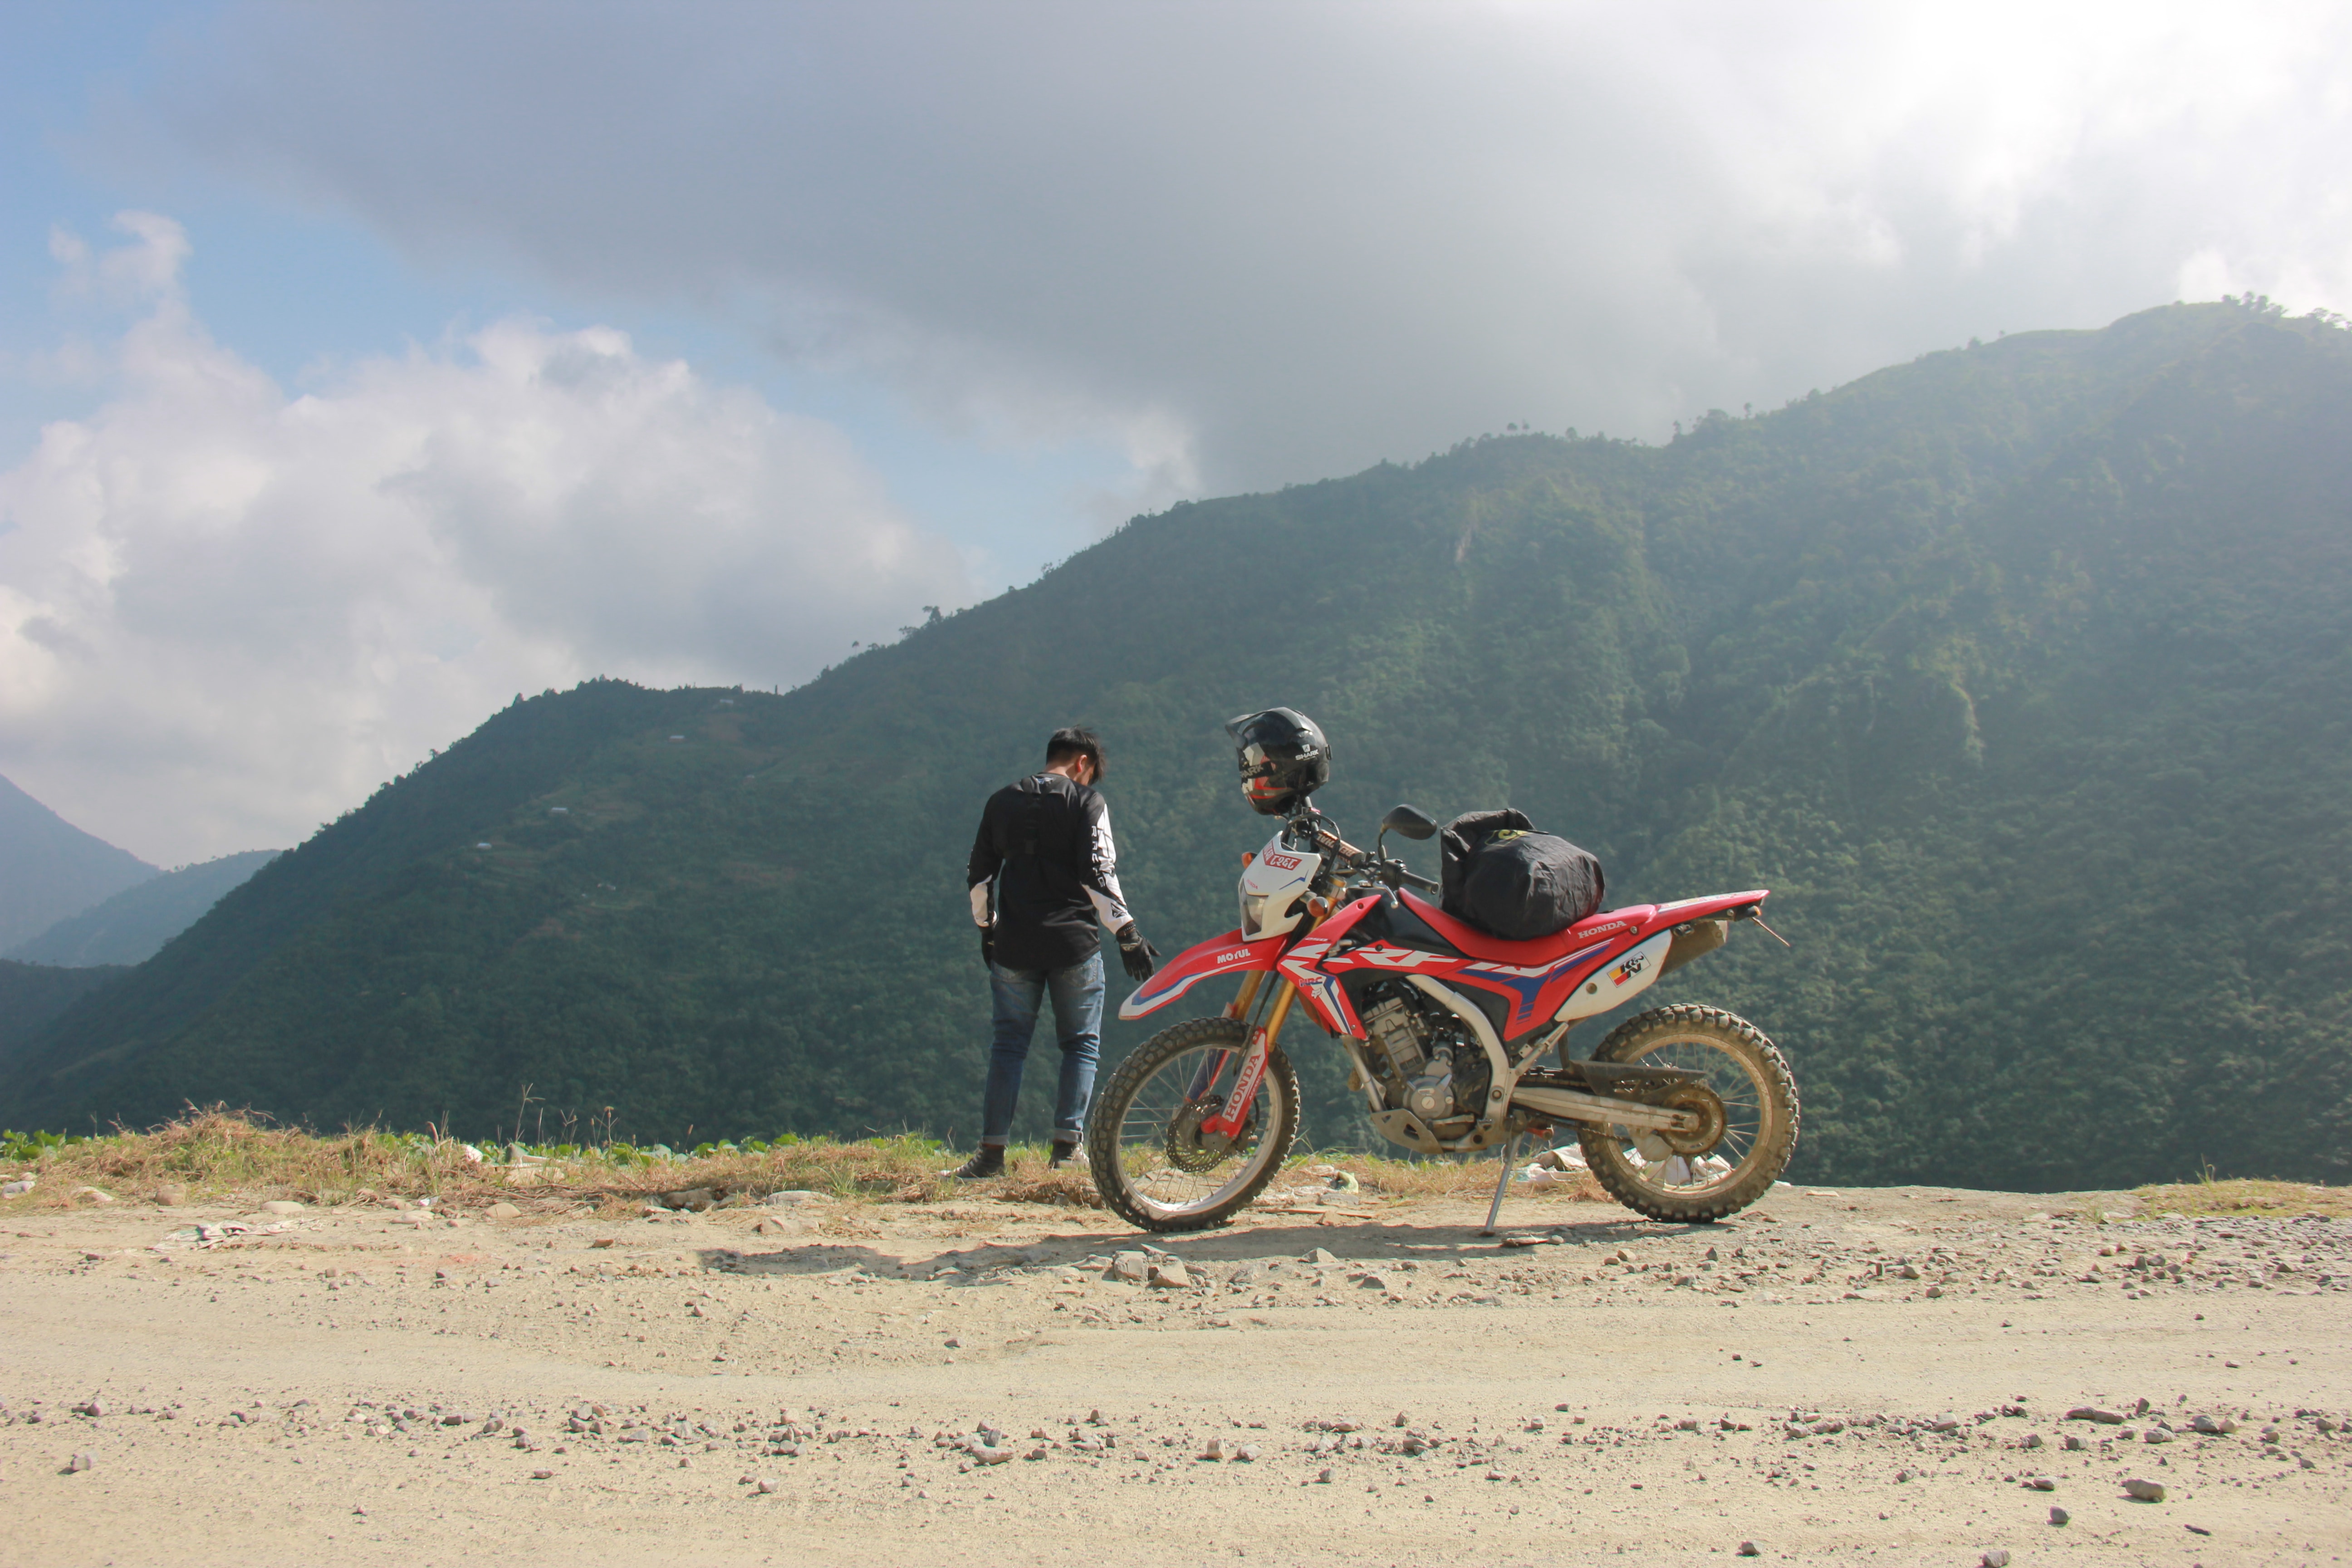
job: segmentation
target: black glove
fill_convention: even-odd
[[[1130,980],[1139,983],[1150,978],[1153,973],[1159,953],[1141,935],[1136,924],[1131,921],[1116,931],[1115,936],[1126,972]]]
[[[992,945],[993,942],[993,934],[992,926],[979,926],[980,946],[984,963],[992,967],[993,962]]]

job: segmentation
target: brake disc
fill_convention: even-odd
[[[1692,1114],[1698,1124],[1688,1132],[1660,1129],[1655,1134],[1675,1153],[1693,1158],[1706,1153],[1720,1142],[1727,1128],[1727,1112],[1720,1098],[1703,1083],[1682,1084],[1652,1102],[1666,1109]]]
[[[1202,1174],[1213,1170],[1232,1153],[1237,1141],[1220,1134],[1204,1132],[1202,1123],[1223,1110],[1223,1096],[1213,1094],[1186,1103],[1171,1121],[1165,1141],[1165,1152],[1171,1165],[1188,1173]]]

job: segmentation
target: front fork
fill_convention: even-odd
[[[1201,1131],[1231,1140],[1237,1137],[1247,1121],[1248,1110],[1263,1080],[1271,1051],[1276,1042],[1297,994],[1295,984],[1286,978],[1278,981],[1265,1020],[1251,1031],[1242,1053],[1242,1065],[1233,1089],[1217,1115],[1203,1120]],[[1197,1101],[1208,1094],[1237,1052],[1221,1051],[1202,1063],[1187,1092],[1187,1100]],[[1246,1017],[1261,988],[1265,971],[1252,972],[1224,1015],[1232,1018]]]

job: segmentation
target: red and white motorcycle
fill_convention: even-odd
[[[1497,1149],[1504,1154],[1488,1228],[1498,1212],[1521,1134],[1573,1121],[1589,1170],[1619,1202],[1655,1219],[1704,1223],[1735,1213],[1764,1194],[1786,1166],[1798,1138],[1799,1100],[1786,1060],[1752,1024],[1718,1008],[1685,1003],[1643,1012],[1612,1030],[1586,1061],[1570,1058],[1563,1041],[1577,1022],[1616,1007],[1677,967],[1721,945],[1733,923],[1759,921],[1765,889],[1601,911],[1554,936],[1523,942],[1493,939],[1445,914],[1411,890],[1437,889],[1383,853],[1387,832],[1426,840],[1437,824],[1410,805],[1389,812],[1371,852],[1354,847],[1309,804],[1244,864],[1240,928],[1175,956],[1120,1007],[1121,1018],[1143,1018],[1214,980],[1241,976],[1239,993],[1219,1016],[1174,1024],[1131,1054],[1108,1082],[1089,1123],[1087,1153],[1098,1191],[1111,1208],[1144,1229],[1176,1232],[1216,1225],[1247,1205],[1279,1170],[1298,1129],[1300,1088],[1279,1037],[1299,1003],[1348,1055],[1374,1129],[1390,1141],[1426,1155]]]

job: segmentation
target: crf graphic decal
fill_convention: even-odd
[[[1411,969],[1446,962],[1441,955],[1383,944],[1361,948],[1349,955],[1358,963],[1385,969]]]
[[[1593,943],[1544,966],[1524,967],[1486,963],[1469,963],[1461,973],[1463,978],[1508,991],[1515,998],[1511,1026],[1512,1034],[1540,1005],[1546,993],[1558,984],[1572,982],[1573,972],[1608,944],[1604,942]]]

